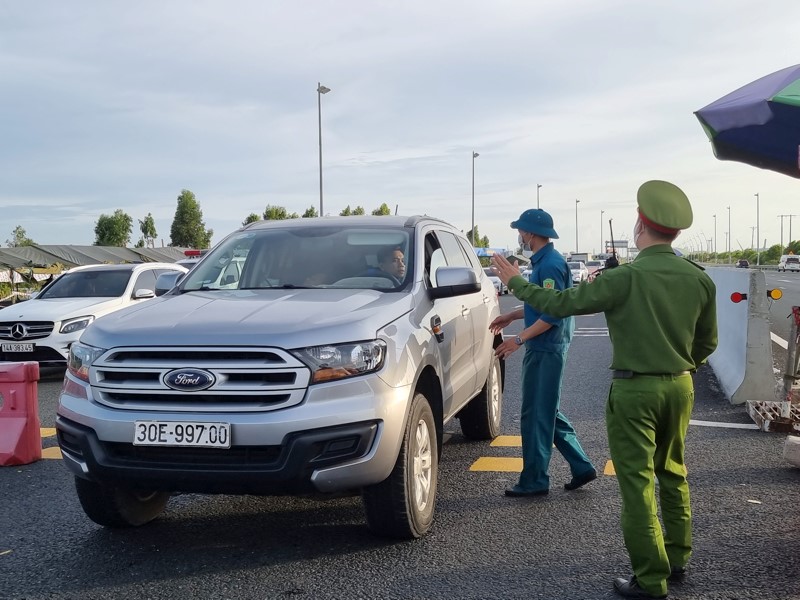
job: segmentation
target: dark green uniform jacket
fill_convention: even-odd
[[[509,288],[517,298],[550,315],[560,317],[601,312],[605,313],[613,348],[612,369],[654,374],[673,373],[696,369],[715,350],[717,343],[716,292],[714,283],[698,265],[675,255],[670,245],[652,246],[642,250],[633,262],[605,271],[593,281],[562,291],[545,289],[527,282],[519,275],[509,280]],[[654,314],[660,315],[658,323],[650,318]]]

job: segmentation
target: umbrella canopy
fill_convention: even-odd
[[[699,110],[695,114],[712,143],[714,154],[718,159],[736,161],[800,178],[800,65],[795,65],[771,74],[746,85]]]

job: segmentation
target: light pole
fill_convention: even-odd
[[[537,209],[541,208],[540,207],[539,198],[539,191],[542,186],[542,184],[537,184]]]
[[[325,216],[322,205],[322,94],[326,94],[332,90],[324,86],[318,80],[317,85],[317,122],[319,125],[319,216],[321,217]]]
[[[580,252],[579,251],[578,234],[578,205],[580,201],[580,200],[576,199],[575,202],[575,213],[576,235],[576,253]]]
[[[480,157],[479,153],[473,151],[472,154],[472,217],[471,230],[470,237],[472,241],[473,247],[476,247],[475,232],[475,220],[474,216],[475,208],[475,158]]]
[[[601,238],[600,251],[601,253],[605,254],[605,250],[603,236],[603,220],[604,210],[601,210],[600,225],[600,232]]]
[[[729,258],[729,264],[733,263],[732,262],[731,249],[731,207],[727,205],[728,217],[728,225],[727,246],[727,250]]]
[[[761,243],[760,238],[760,202],[759,193],[754,193],[757,201],[757,219],[756,232],[757,254],[757,266],[760,265],[760,247]]]
[[[718,262],[717,257],[717,218],[716,214],[713,215],[714,221],[714,227],[713,246],[713,250],[715,257],[714,263]]]

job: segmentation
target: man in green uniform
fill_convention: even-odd
[[[609,446],[622,497],[621,523],[634,574],[630,579],[616,578],[613,586],[620,595],[630,598],[667,598],[667,581],[682,581],[691,551],[691,510],[684,458],[685,437],[694,399],[693,383],[690,374],[713,352],[718,341],[714,284],[701,267],[675,255],[671,245],[680,230],[691,226],[693,216],[688,198],[677,186],[663,181],[648,181],[639,188],[637,198],[639,213],[633,238],[640,252],[634,262],[606,271],[591,283],[562,291],[546,289],[526,282],[502,256],[493,256],[494,269],[516,297],[538,310],[557,317],[604,311],[613,348],[613,379],[607,402],[606,417]],[[659,495],[664,528],[659,524],[655,492],[655,477],[659,483]]]

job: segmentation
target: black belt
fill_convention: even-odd
[[[628,370],[612,370],[612,378],[617,379],[629,379],[637,377],[660,377],[664,378],[677,377],[690,374],[688,370],[676,373],[639,373]]]

